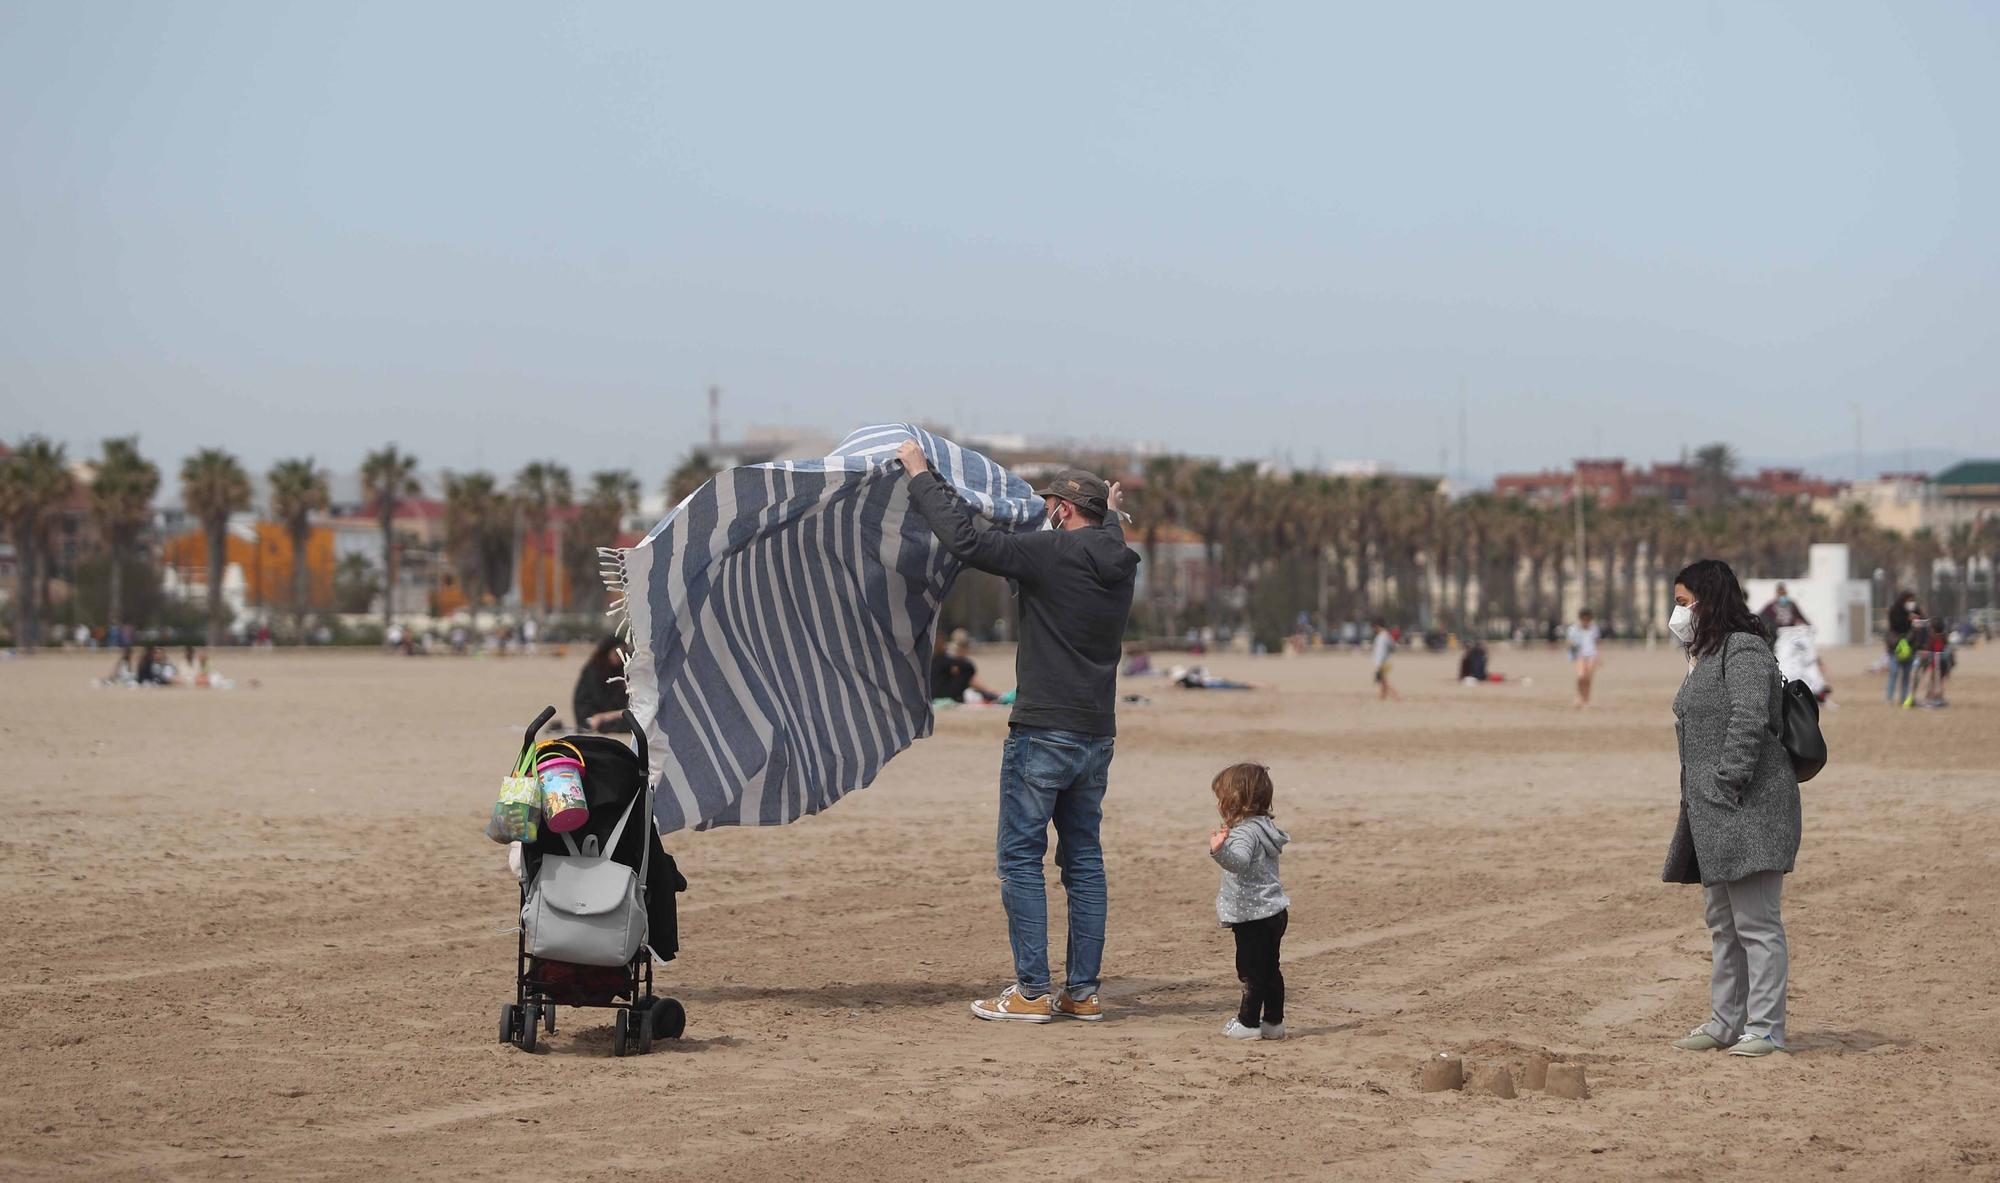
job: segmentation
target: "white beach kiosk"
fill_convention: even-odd
[[[1751,579],[1743,581],[1751,611],[1759,611],[1776,597],[1776,588],[1781,582],[1813,627],[1813,638],[1820,649],[1869,644],[1874,614],[1871,580],[1851,578],[1849,547],[1845,544],[1812,544],[1809,549],[1808,571],[1804,576],[1779,579]]]

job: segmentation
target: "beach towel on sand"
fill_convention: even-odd
[[[739,467],[722,472],[670,512],[641,543],[629,549],[602,551],[628,651],[625,670],[631,711],[648,732],[659,830],[790,823],[871,782],[888,760],[933,728],[928,669],[939,608],[961,568],[912,508],[896,448],[915,437],[936,469],[995,529],[1037,528],[1046,511],[1027,483],[980,455],[906,423],[857,429],[830,456]]]

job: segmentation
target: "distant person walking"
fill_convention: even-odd
[[[1575,669],[1576,681],[1576,695],[1575,706],[1579,709],[1588,708],[1595,673],[1599,665],[1599,643],[1602,632],[1594,622],[1593,612],[1584,608],[1579,614],[1578,623],[1569,628],[1567,636],[1569,655]]]
[[[1390,677],[1394,639],[1383,618],[1375,618],[1372,623],[1374,632],[1372,656],[1374,681],[1378,689],[1378,701],[1401,701],[1401,697],[1391,684]]]
[[[1771,647],[1731,568],[1712,558],[1691,564],[1677,576],[1669,630],[1688,651],[1689,668],[1674,703],[1681,768],[1679,817],[1661,877],[1668,883],[1702,883],[1712,944],[1711,1017],[1673,1045],[1692,1052],[1727,1048],[1733,1056],[1761,1056],[1785,1049],[1788,951],[1780,904],[1783,876],[1793,870],[1802,832],[1799,786],[1789,757],[1773,725],[1783,694]]]
[[[1886,701],[1893,706],[1906,702],[1912,691],[1912,672],[1916,656],[1911,636],[1913,620],[1920,614],[1914,592],[1904,591],[1889,609],[1885,645],[1890,662],[1889,666]]]
[[[1047,1023],[1059,1017],[1093,1021],[1103,1017],[1098,993],[1107,921],[1107,892],[1099,830],[1114,747],[1117,673],[1140,557],[1126,545],[1120,522],[1121,490],[1086,472],[1068,469],[1040,490],[1053,529],[1021,533],[979,528],[970,507],[931,468],[920,446],[910,441],[899,450],[913,504],[952,556],[979,570],[1009,578],[1018,588],[1020,619],[1016,696],[1001,765],[997,863],[1016,977],[997,997],[972,1002],[972,1013],[982,1019]],[[1053,992],[1047,952],[1047,896],[1042,866],[1052,822],[1058,837],[1056,858],[1069,904],[1065,989]]]
[[[1765,625],[1767,635],[1775,637],[1779,629],[1810,624],[1806,616],[1789,595],[1786,584],[1781,582],[1776,586],[1773,600],[1762,609],[1759,614]]]
[[[1911,666],[1908,691],[1901,705],[1906,709],[1933,704],[1936,689],[1934,676],[1942,649],[1945,629],[1943,621],[1930,619],[1918,608],[1911,612],[1910,627],[1907,637]]]

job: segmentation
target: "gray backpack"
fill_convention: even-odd
[[[636,871],[611,859],[632,812],[651,795],[643,791],[634,795],[600,853],[594,837],[587,837],[581,850],[568,833],[560,835],[570,854],[544,856],[523,908],[522,922],[527,952],[534,957],[590,966],[623,966],[630,962],[648,937],[643,887],[650,859],[651,841],[642,844],[641,867]]]

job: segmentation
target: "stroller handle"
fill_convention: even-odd
[[[543,710],[528,727],[524,735],[523,750],[532,748],[536,738],[542,728],[556,713],[556,706],[550,705]]]
[[[622,713],[623,720],[627,724],[634,739],[635,751],[641,765],[649,767],[649,758],[648,743],[645,731],[629,708]]]

